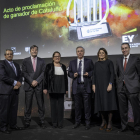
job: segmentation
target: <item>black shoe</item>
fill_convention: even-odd
[[[58,126],[59,129],[62,129],[64,127],[62,126]]]
[[[43,129],[45,129],[47,126],[43,123],[39,125],[41,126],[40,127]]]
[[[127,126],[126,128],[122,129],[121,129],[117,132],[125,132],[129,130]]]
[[[55,125],[52,126],[53,130],[54,129],[58,127]]]
[[[2,131],[4,130],[0,130],[2,133],[6,134],[10,134],[11,132],[7,130]]]
[[[26,125],[23,127],[28,128],[30,127],[30,124],[24,124]]]
[[[140,130],[134,130],[133,135],[140,135]]]
[[[80,123],[76,123],[73,127],[73,129],[75,129],[79,127],[80,125]]]
[[[89,130],[90,129],[90,125],[86,125],[85,130]]]
[[[10,127],[10,129],[15,130],[24,130],[26,128],[22,127],[14,126],[16,127]]]

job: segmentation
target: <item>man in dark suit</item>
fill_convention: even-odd
[[[118,95],[120,112],[122,129],[121,131],[123,132],[127,130],[129,128],[128,123],[128,100],[129,100],[132,106],[134,118],[134,134],[140,134],[140,104],[138,96],[140,89],[140,59],[137,57],[130,54],[130,47],[128,43],[122,43],[121,48],[123,56],[118,59],[116,63],[117,84],[118,91]]]
[[[75,103],[75,122],[74,129],[80,126],[81,120],[81,114],[82,98],[84,103],[85,119],[86,126],[85,128],[86,130],[90,129],[90,125],[91,109],[91,91],[92,93],[91,86],[91,77],[93,73],[94,68],[94,64],[93,64],[92,60],[85,58],[84,57],[85,50],[84,49],[82,46],[80,46],[76,48],[77,57],[78,58],[72,61],[71,61],[69,65],[68,76],[73,79],[72,89],[73,91]]]
[[[22,128],[17,126],[17,117],[18,103],[18,99],[19,89],[21,85],[22,81],[22,76],[21,71],[19,65],[12,60],[13,58],[13,51],[9,49],[8,48],[5,52],[5,60],[2,60],[0,63],[0,131],[7,134],[10,134],[10,132],[8,129],[8,124],[12,130],[20,130],[24,128]]]
[[[37,102],[39,115],[40,119],[40,123],[39,123],[42,128],[45,128],[44,118],[45,112],[44,102],[43,89],[43,80],[45,67],[45,63],[44,60],[38,57],[37,58],[38,51],[38,47],[35,45],[34,45],[30,47],[30,51],[31,57],[26,58],[23,60],[22,67],[23,74],[24,78],[24,82],[25,98],[25,117],[24,115],[25,123],[25,128],[28,128],[30,125],[31,117],[32,103],[34,92],[36,97]]]

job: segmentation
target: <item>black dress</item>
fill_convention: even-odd
[[[116,97],[114,86],[114,67],[112,61],[107,59],[108,60],[103,61],[99,61],[95,63],[95,68],[93,76],[93,80],[92,84],[95,84],[96,89],[95,90],[95,108],[94,113],[98,113],[100,111],[108,111],[117,110],[117,106]],[[109,92],[107,92],[107,88],[110,82],[111,84],[112,82],[112,90]]]

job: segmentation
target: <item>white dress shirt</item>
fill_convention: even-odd
[[[55,75],[64,75],[64,70],[63,72],[62,67],[56,67],[55,65]]]
[[[81,61],[81,66],[82,64],[81,71],[81,82],[84,82],[83,73],[84,75],[84,58],[82,58]],[[77,58],[77,69],[78,71],[80,59]]]

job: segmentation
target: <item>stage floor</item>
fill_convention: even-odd
[[[120,127],[120,124],[116,123],[113,124],[113,129],[111,132],[107,132],[104,130],[100,131],[99,129],[100,125],[99,121],[98,123],[93,122],[91,123],[91,127],[89,130],[85,130],[84,122],[79,128],[75,129],[72,129],[74,122],[74,120],[68,119],[64,119],[64,128],[62,129],[57,128],[53,129],[51,125],[51,119],[49,118],[45,118],[47,127],[46,129],[41,129],[39,125],[38,124],[38,119],[37,117],[33,117],[31,122],[31,126],[28,129],[20,131],[12,131],[11,134],[7,135],[0,132],[0,140],[91,140],[89,139],[98,140],[138,140],[140,139],[140,135],[133,135],[133,132],[131,131],[123,132],[118,132]],[[18,123],[17,125],[21,127],[22,125],[23,127],[24,119],[23,117],[22,117],[18,117]]]

